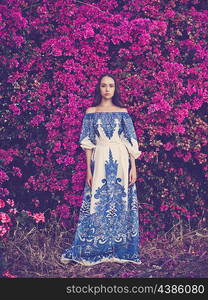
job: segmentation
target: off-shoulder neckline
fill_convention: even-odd
[[[94,114],[96,114],[99,113],[97,114],[102,113],[123,113],[128,114],[128,112],[93,112],[91,113],[87,113],[84,115]]]

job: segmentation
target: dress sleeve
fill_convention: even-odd
[[[123,116],[122,121],[121,129],[122,131],[120,136],[121,140],[125,145],[129,153],[136,159],[140,156],[142,152],[139,149],[137,138],[133,122],[129,114],[128,113]]]
[[[95,131],[93,125],[93,123],[92,114],[88,113],[86,115],[85,113],[82,123],[81,132],[79,140],[79,143],[81,147],[83,150],[88,149],[92,149],[96,147],[95,136]]]

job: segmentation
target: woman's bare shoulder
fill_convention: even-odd
[[[122,108],[122,112],[128,112],[127,108]]]
[[[94,113],[96,108],[94,107],[91,107],[87,108],[85,113],[87,114],[88,113]]]

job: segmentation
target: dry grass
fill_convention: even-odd
[[[202,228],[194,231],[188,230],[184,233],[180,224],[174,227],[167,233],[162,236],[147,243],[141,249],[141,255],[142,265],[137,265],[130,263],[103,263],[92,266],[83,266],[74,262],[67,265],[60,264],[60,256],[64,249],[70,246],[74,232],[70,232],[65,229],[55,220],[42,229],[35,227],[29,230],[17,226],[15,231],[13,237],[3,243],[4,260],[8,270],[19,278],[105,278],[138,277],[142,278],[159,277],[191,277],[200,278],[208,276],[208,269],[207,271],[208,259],[207,247],[208,241],[208,232],[207,228]]]

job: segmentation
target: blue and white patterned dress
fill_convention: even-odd
[[[128,112],[96,112],[84,114],[79,142],[82,149],[92,149],[91,164],[92,178],[92,188],[85,182],[82,205],[81,205],[78,224],[73,242],[70,248],[65,250],[61,258],[62,263],[67,263],[72,260],[84,265],[91,265],[103,262],[131,262],[140,264],[139,245],[139,231],[138,202],[136,188],[136,184],[129,185],[130,157],[129,152],[136,160],[140,155],[136,134],[132,120]]]

